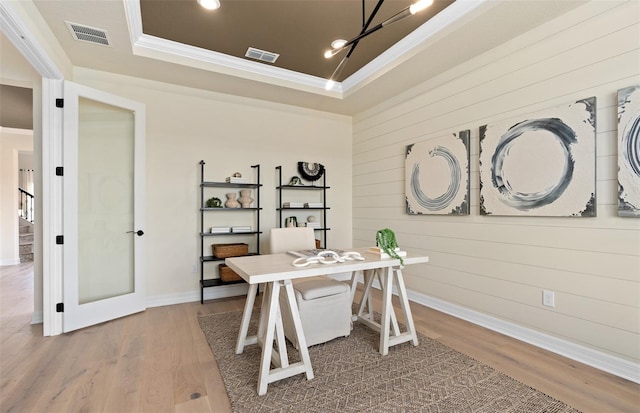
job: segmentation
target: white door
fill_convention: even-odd
[[[69,82],[64,82],[63,189],[63,295],[63,331],[66,332],[145,310],[144,265],[144,142],[145,108],[143,104]]]

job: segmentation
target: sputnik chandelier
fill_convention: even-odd
[[[384,0],[379,0],[365,23],[364,18],[364,4],[365,0],[362,0],[363,6],[363,26],[359,35],[348,41],[339,39],[331,42],[331,49],[325,52],[324,57],[329,59],[344,50],[348,51],[336,68],[325,86],[326,90],[331,90],[347,63],[349,58],[355,49],[361,39],[383,28],[417,13],[429,7],[433,2],[433,0],[419,0],[382,22],[370,28],[371,23],[381,6]]]

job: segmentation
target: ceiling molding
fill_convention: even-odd
[[[41,76],[45,78],[62,80],[64,77],[62,73],[44,50],[39,45],[35,37],[22,23],[18,12],[11,8],[11,2],[0,2],[0,27],[5,35]]]
[[[266,83],[341,99],[343,95],[341,86],[339,84],[331,90],[327,91],[325,87],[327,79],[317,77],[224,54],[144,34],[142,30],[142,21],[139,0],[125,1],[125,12],[128,21],[132,52],[136,55],[166,61],[232,76]]]
[[[142,24],[140,0],[125,1],[125,12],[129,27],[132,52],[136,55],[242,78],[343,100],[347,95],[355,92],[423,50],[427,41],[455,23],[461,21],[463,17],[489,3],[489,0],[458,0],[397,43],[361,69],[342,82],[337,82],[330,91],[325,89],[327,79],[317,77],[192,46],[144,34]]]

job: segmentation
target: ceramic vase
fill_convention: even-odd
[[[227,193],[226,196],[227,199],[225,203],[225,207],[228,208],[236,208],[239,206],[239,202],[236,200],[237,194],[235,193]]]
[[[297,227],[297,217],[293,216],[285,219],[285,226],[288,227]]]
[[[248,189],[246,189],[240,191],[240,196],[239,201],[241,205],[242,208],[249,208],[251,207],[251,203],[255,200],[251,197],[251,193],[252,191]]]

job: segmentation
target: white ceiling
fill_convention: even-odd
[[[35,4],[74,66],[83,67],[223,93],[287,104],[341,114],[353,115],[380,103],[525,32],[560,15],[586,2],[582,0],[549,1],[545,0],[458,0],[365,67],[348,78],[331,91],[323,89],[327,80],[160,39],[143,34],[138,0],[114,0],[92,1],[64,0],[35,0]],[[64,21],[69,21],[99,28],[108,31],[111,43],[109,47],[80,42],[72,38]]]

